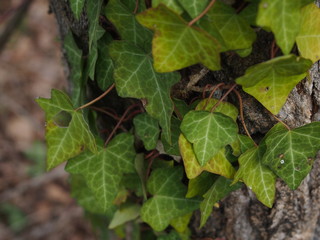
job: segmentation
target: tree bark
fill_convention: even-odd
[[[231,240],[316,240],[320,238],[320,154],[315,161],[311,172],[306,178],[298,189],[293,192],[279,179],[277,185],[276,201],[272,209],[263,206],[251,191],[245,187],[231,194],[220,203],[219,209],[215,209],[208,220],[207,224],[202,229],[198,228],[200,220],[199,212],[193,217],[191,225],[193,235],[191,239],[212,238],[223,238]],[[310,77],[302,81],[292,92],[278,116],[291,127],[297,127],[311,122],[320,120],[320,77],[319,66],[317,62],[310,71]],[[274,36],[261,30],[257,30],[258,38],[253,49],[253,54],[243,59],[231,54],[223,54],[222,61],[224,70],[215,72],[209,72],[199,81],[197,86],[202,87],[208,84],[216,84],[220,82],[229,82],[242,75],[247,67],[269,59],[270,55],[269,50]],[[77,37],[77,44],[87,53],[88,22],[84,13],[78,22],[73,16],[67,1],[63,0],[50,0],[50,8],[56,16],[62,40],[69,30]],[[275,119],[253,98],[242,92],[245,120],[251,134],[258,140],[276,123]],[[194,96],[194,92],[185,90],[191,76],[194,72],[199,73],[202,68],[198,66],[182,71],[183,78],[181,82],[174,87],[172,94],[177,97],[189,100]],[[230,101],[236,100],[230,97]]]

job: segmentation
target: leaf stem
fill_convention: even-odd
[[[237,95],[239,103],[239,109],[241,122],[247,135],[253,142],[256,147],[258,146],[252,138],[247,128],[244,120],[243,109],[243,105],[242,98],[239,92],[235,89],[233,89],[233,92]]]
[[[289,126],[282,121],[282,120],[277,117],[272,113],[268,110],[268,111],[276,120],[282,124],[290,131],[291,130]]]
[[[180,120],[182,121],[183,120],[183,116],[182,115],[179,111],[175,104],[174,105],[174,111],[177,116],[179,119]]]
[[[216,0],[211,0],[211,1],[202,13],[201,13],[195,18],[188,23],[189,28],[190,27],[196,22],[204,16],[210,9],[214,4]]]
[[[208,98],[207,99],[206,103],[205,104],[202,109],[202,110],[206,109],[207,106],[210,100],[215,92],[216,91],[220,88],[220,87],[225,85],[224,83],[220,83],[216,85],[211,92]]]
[[[272,56],[270,56],[272,60],[274,58],[279,48],[276,44],[276,42],[277,41],[273,40],[271,48],[271,54],[270,55]]]
[[[140,105],[138,104],[134,104],[130,106],[129,106],[124,113],[112,131],[108,137],[104,145],[106,147],[107,145],[110,141],[113,136],[116,132],[117,130],[125,119],[130,110],[136,107],[140,107]]]
[[[219,100],[211,109],[210,112],[212,113],[220,104],[230,93],[237,85],[236,83],[232,85],[229,89]]]
[[[98,97],[88,103],[81,106],[74,110],[76,111],[80,110],[89,106],[98,101],[108,94],[115,86],[114,82],[105,92]]]
[[[139,6],[139,0],[136,0],[134,12],[133,10],[133,14],[136,14],[138,10]]]

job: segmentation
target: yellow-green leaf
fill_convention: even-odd
[[[164,5],[160,4],[157,8],[150,9],[137,15],[137,20],[143,25],[155,31],[152,46],[152,50],[155,70],[159,72],[169,72],[181,69],[200,62],[211,70],[216,70],[220,69],[219,43],[206,32],[196,27],[188,26],[187,22],[174,12],[169,9]]]
[[[179,145],[181,154],[184,164],[186,173],[188,178],[191,179],[195,178],[200,175],[204,171],[206,171],[230,178],[234,177],[235,171],[231,164],[228,160],[225,155],[225,149],[223,148],[216,154],[202,167],[199,163],[192,147],[192,144],[181,134],[179,138]]]
[[[300,53],[302,57],[310,59],[314,62],[318,61],[320,58],[320,9],[314,4],[310,4],[302,9],[302,17],[300,29],[299,33],[296,39],[297,45]]]
[[[36,100],[37,102],[46,113],[46,139],[48,147],[47,156],[47,169],[50,170],[63,162],[77,155],[87,148],[92,152],[96,152],[96,146],[94,138],[85,120],[81,111],[74,111],[71,101],[67,95],[61,91],[53,89],[51,93],[51,99],[40,98]]]
[[[291,91],[303,78],[307,76],[307,71],[312,66],[312,61],[293,55],[278,57],[268,61],[253,66],[247,69],[244,76],[237,79],[236,82],[242,86],[244,91],[255,97],[258,101],[264,105],[268,110],[274,114],[277,114],[285,103],[288,96]]]

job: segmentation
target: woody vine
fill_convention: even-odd
[[[135,226],[136,234],[140,236],[149,231],[155,237],[164,238],[173,236],[179,239],[190,239],[188,225],[194,211],[200,208],[201,216],[200,227],[204,226],[215,205],[229,193],[246,185],[265,206],[272,208],[275,198],[277,178],[281,178],[292,190],[296,190],[310,171],[317,152],[320,148],[320,122],[315,122],[292,129],[276,116],[280,111],[293,88],[306,77],[312,64],[320,59],[320,9],[310,0],[250,0],[229,5],[224,1],[156,0],[150,1],[126,0],[93,1],[69,0],[75,19],[86,17],[89,24],[87,53],[79,49],[77,37],[71,32],[64,38],[64,48],[69,65],[72,88],[70,96],[59,90],[52,90],[50,99],[38,98],[37,102],[46,113],[46,139],[48,147],[47,166],[48,171],[67,160],[66,170],[71,176],[72,194],[84,209],[93,216],[103,216],[105,221],[120,237],[128,221]],[[275,36],[270,51],[270,59],[252,66],[231,83],[217,82],[200,88],[196,86],[201,78],[189,82],[186,87],[195,91],[195,99],[178,99],[171,96],[170,89],[181,81],[181,71],[199,63],[204,72],[221,71],[221,54],[236,54],[243,58],[251,55],[257,31],[270,31]],[[279,123],[273,126],[260,141],[251,137],[245,123],[242,99],[240,91],[244,91],[260,102]],[[104,94],[92,100],[88,100],[87,89],[89,85],[98,86]],[[230,102],[226,101],[231,94],[237,100]],[[142,228],[141,223],[146,223],[148,227]],[[222,93],[219,98],[215,98],[218,92]],[[121,101],[121,108],[116,104]]]

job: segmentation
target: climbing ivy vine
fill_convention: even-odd
[[[320,9],[310,0],[248,0],[232,6],[221,0],[155,0],[151,1],[123,0],[96,1],[70,0],[70,6],[76,19],[86,16],[88,20],[88,53],[79,48],[77,37],[70,31],[63,43],[70,70],[72,89],[70,96],[59,90],[52,90],[50,99],[38,98],[37,102],[46,113],[46,138],[48,146],[47,169],[51,169],[64,162],[71,177],[72,194],[95,222],[101,221],[103,226],[107,225],[123,238],[126,224],[131,224],[134,239],[190,239],[189,223],[194,211],[200,208],[202,227],[219,201],[230,193],[246,185],[266,207],[272,208],[275,198],[277,178],[281,178],[292,190],[297,189],[311,169],[316,154],[320,147],[320,122],[315,122],[293,129],[281,121],[269,130],[261,141],[252,138],[246,127],[242,108],[241,89],[256,99],[273,115],[278,115],[292,89],[307,76],[311,65],[320,59]],[[273,33],[275,39],[269,60],[249,67],[242,76],[228,83],[221,82],[205,88],[196,101],[190,103],[172,97],[171,88],[181,80],[181,70],[198,63],[212,72],[222,70],[220,56],[226,52],[245,57],[252,54],[252,46],[256,39],[256,30],[262,28]],[[87,94],[89,85],[97,86],[105,93],[90,102]],[[238,100],[232,103],[224,101],[228,94],[234,94]],[[218,90],[224,94],[218,99],[212,97]],[[276,54],[277,45],[281,51]]]

